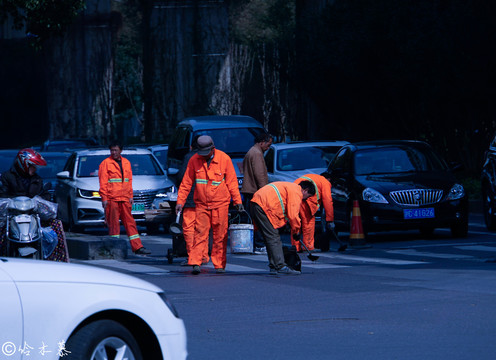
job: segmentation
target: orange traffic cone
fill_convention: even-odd
[[[361,219],[361,215],[358,200],[353,200],[353,207],[351,223],[350,230],[350,245],[353,247],[362,247],[366,246],[366,242]]]

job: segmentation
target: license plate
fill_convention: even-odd
[[[404,214],[404,219],[420,219],[433,218],[435,217],[434,208],[422,208],[420,209],[405,209],[403,210]]]
[[[140,213],[144,212],[145,208],[145,204],[141,203],[134,203],[132,206],[132,213]]]

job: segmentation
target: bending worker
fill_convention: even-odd
[[[130,241],[131,248],[134,253],[140,255],[146,255],[152,253],[143,246],[137,229],[136,224],[131,212],[133,203],[132,174],[132,168],[129,160],[121,156],[122,144],[116,142],[109,144],[110,156],[101,162],[98,173],[100,186],[99,192],[102,200],[102,205],[104,209],[106,222],[111,237],[120,237],[120,219],[124,226]]]
[[[315,187],[310,181],[303,181],[298,184],[287,182],[273,182],[263,187],[256,192],[253,197],[250,209],[252,218],[260,231],[265,241],[266,245],[270,271],[271,273],[286,274],[300,274],[300,271],[295,270],[288,267],[284,260],[283,248],[278,229],[284,227],[288,221],[295,238],[298,238],[300,234],[300,224],[299,211],[302,201],[315,194]]]
[[[176,209],[176,213],[182,210],[193,183],[195,183],[194,200],[196,207],[196,217],[194,243],[188,256],[188,264],[193,266],[192,274],[199,274],[203,259],[205,246],[208,241],[210,228],[212,228],[213,240],[211,254],[211,259],[217,273],[225,273],[227,245],[228,214],[231,197],[239,212],[244,209],[239,191],[237,177],[230,156],[215,148],[213,140],[209,135],[202,135],[197,140],[198,152],[191,157],[179,188]]]
[[[304,181],[308,181],[312,183],[315,188],[315,195],[303,201],[299,212],[301,221],[302,231],[302,241],[309,250],[314,250],[315,217],[316,213],[322,205],[325,211],[326,223],[326,227],[334,229],[334,215],[331,191],[331,183],[323,176],[315,174],[306,174],[295,180],[296,185]],[[292,244],[296,247],[297,251],[301,251],[301,243],[291,238]]]

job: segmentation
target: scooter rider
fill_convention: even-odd
[[[47,165],[46,160],[36,151],[30,148],[26,148],[19,151],[10,170],[2,173],[1,177],[0,198],[10,198],[20,196],[26,196],[32,198],[37,195],[41,196],[44,200],[50,200],[50,195],[44,185],[43,180],[36,172],[38,167]]]
[[[48,165],[46,161],[36,150],[30,148],[26,148],[19,151],[14,161],[12,168],[1,175],[0,198],[13,198],[21,196],[32,198],[39,196],[45,200],[50,200],[49,188],[45,187],[43,180],[36,172],[39,167]],[[41,225],[49,227],[57,234],[57,245],[46,258],[48,260],[65,262],[69,262],[69,256],[62,224],[60,220],[56,219],[52,219],[46,224]],[[1,230],[2,235],[0,238],[0,255],[3,255],[6,250],[6,241],[5,232]]]

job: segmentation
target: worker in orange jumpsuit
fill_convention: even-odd
[[[284,227],[288,221],[294,237],[298,240],[300,233],[300,221],[299,212],[302,201],[315,194],[315,187],[310,181],[303,181],[298,184],[280,181],[271,183],[256,191],[251,201],[250,211],[253,220],[263,237],[266,245],[270,272],[272,273],[293,275],[294,274],[300,274],[300,271],[292,269],[285,264],[283,249],[278,229]]]
[[[110,237],[120,237],[120,225],[119,220],[121,220],[125,228],[130,241],[131,249],[135,254],[144,255],[152,253],[143,246],[137,229],[136,224],[131,212],[133,203],[132,174],[132,169],[129,160],[121,156],[122,149],[122,145],[118,143],[112,143],[109,147],[111,155],[101,162],[98,173],[100,185],[99,191],[102,201],[102,205],[105,212],[105,218],[109,231]]]
[[[196,214],[194,243],[188,256],[188,264],[193,266],[192,274],[199,274],[206,242],[208,242],[210,228],[212,228],[213,239],[212,244],[211,259],[217,273],[225,273],[227,245],[228,214],[231,198],[238,211],[242,211],[243,207],[236,174],[230,156],[215,148],[212,138],[207,135],[202,135],[197,139],[198,151],[189,161],[187,168],[179,188],[176,209],[176,213],[182,210],[193,183],[195,183],[194,201],[196,206]]]
[[[194,243],[196,215],[196,208],[193,197],[194,195],[195,184],[193,184],[182,209],[182,225],[183,235],[185,242],[187,254],[190,253]],[[187,153],[183,159],[183,162],[176,177],[176,181],[177,188],[179,188],[188,164],[192,156],[197,153],[198,149],[197,141],[199,134],[193,138],[190,148],[190,152]],[[209,246],[208,242],[205,242],[202,259],[202,264],[207,264],[209,261]],[[181,263],[181,266],[188,266],[188,258]]]
[[[321,206],[325,209],[326,226],[333,229],[334,227],[334,214],[331,190],[331,183],[323,176],[315,174],[306,174],[295,180],[296,185],[304,181],[309,181],[315,186],[315,195],[303,201],[299,211],[302,227],[302,241],[309,250],[314,250],[315,215]],[[292,237],[292,244],[296,247],[297,251],[301,251],[301,246],[299,241],[295,241]]]

